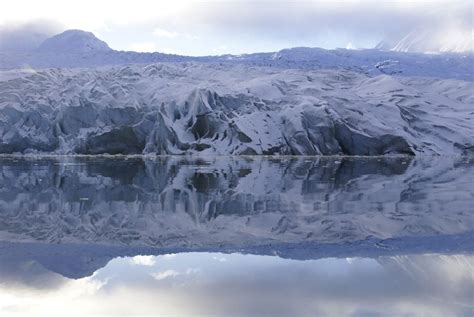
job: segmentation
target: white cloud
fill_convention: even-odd
[[[68,28],[78,28],[93,31],[104,28],[110,25],[128,25],[139,24],[143,22],[167,17],[169,18],[178,14],[182,14],[193,1],[189,1],[175,0],[171,2],[148,0],[136,0],[132,3],[124,0],[106,1],[87,0],[75,1],[49,0],[36,1],[34,0],[16,0],[2,2],[2,10],[0,10],[0,24],[15,22],[26,22],[34,20],[43,19],[55,21],[64,25]]]
[[[214,256],[213,259],[219,262],[227,262],[227,258],[225,257],[220,257]]]
[[[197,40],[201,38],[198,36],[187,33],[183,35],[185,36],[184,37],[189,40]]]
[[[181,275],[180,273],[174,270],[165,270],[167,271],[163,271],[156,273],[152,273],[151,275],[154,279],[159,280],[164,280],[169,278],[174,277]]]
[[[137,42],[130,44],[127,48],[127,50],[139,52],[149,52],[147,53],[157,52],[169,54],[179,54],[173,48],[169,47],[164,47],[157,45],[157,43],[150,41],[146,41],[144,42]]]
[[[225,53],[225,52],[228,48],[228,46],[226,45],[220,45],[220,46],[213,48],[212,51],[214,54],[221,54]]]
[[[193,275],[198,274],[202,271],[198,268],[188,268],[182,273],[171,269],[155,273],[153,273],[149,274],[156,280],[160,280],[159,281],[179,276],[184,274],[185,275]]]
[[[356,47],[352,44],[354,43],[351,42],[347,43],[347,44],[345,48],[348,49],[353,50],[351,49],[356,49]]]
[[[155,28],[157,29],[154,29],[153,34],[154,35],[158,37],[173,38],[174,38],[180,35],[180,33],[176,32],[174,32],[159,28]]]
[[[156,264],[156,261],[154,256],[134,256],[136,257],[132,257],[131,260],[132,264],[137,265],[148,266],[152,266]]]
[[[0,51],[14,51],[18,52],[27,51],[37,48],[45,39],[59,32],[63,28],[59,25],[48,21],[33,21],[25,24],[20,24],[14,23],[2,26],[0,24]]]
[[[189,275],[194,274],[198,274],[202,271],[198,268],[189,268],[186,270],[186,274]]]
[[[170,31],[162,28],[156,28],[152,31],[154,36],[163,38],[172,39],[179,37],[184,38],[188,40],[195,40],[199,39],[199,37],[195,35],[188,33],[182,33],[174,31]]]
[[[152,0],[136,0],[132,3],[124,0],[108,1],[87,0],[77,1],[49,0],[17,0],[4,2],[0,11],[0,29],[8,25],[42,20],[53,21],[64,29],[76,28],[101,34],[103,39],[116,49],[132,49],[144,52],[161,51],[166,47],[168,53],[195,54],[217,54],[275,50],[293,46],[320,46],[325,48],[344,47],[350,41],[356,48],[371,47],[384,38],[396,42],[414,30],[440,28],[453,30],[452,34],[472,33],[473,23],[472,15],[473,5],[472,0],[394,0],[384,1],[362,0],[319,0],[315,1],[265,0],[248,1],[220,0],[195,1],[191,0],[158,1]],[[443,43],[446,39],[444,31],[432,33],[434,40],[438,41],[437,34],[443,34]],[[443,45],[455,46],[451,37],[448,43]],[[231,45],[219,47],[220,43],[231,43]],[[153,40],[159,40],[158,45]]]
[[[140,42],[132,43],[128,46],[128,50],[139,52],[156,52],[160,50],[156,43],[147,41],[148,42]]]

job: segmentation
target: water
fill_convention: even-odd
[[[416,158],[233,158],[225,157],[192,159],[184,157],[146,158],[12,158],[0,158],[0,316],[101,316],[110,315],[161,316],[166,315],[269,316],[470,316],[474,315],[474,159],[438,157]]]

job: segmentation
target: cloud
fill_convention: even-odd
[[[219,262],[227,262],[227,258],[225,257],[220,257],[214,256],[213,259]]]
[[[132,264],[136,265],[149,266],[154,266],[156,263],[156,257],[154,256],[134,256],[136,257],[132,257],[131,260]]]
[[[472,3],[468,1],[455,1],[381,1],[377,2],[369,1],[341,1],[329,2],[325,1],[288,3],[284,1],[270,2],[242,2],[229,4],[220,2],[211,6],[202,6],[195,9],[192,22],[198,25],[206,25],[210,31],[216,30],[237,36],[251,37],[253,34],[257,37],[271,37],[290,41],[296,39],[310,43],[325,42],[331,42],[330,37],[340,38],[342,43],[353,42],[357,47],[362,46],[356,42],[380,39],[384,37],[400,37],[418,28],[436,28],[451,24],[457,24],[459,28],[472,29]]]
[[[211,1],[176,0],[170,3],[148,0],[135,0],[132,6],[128,1],[116,0],[112,11],[108,2],[91,0],[68,2],[57,0],[30,1],[16,0],[2,5],[0,13],[0,25],[43,19],[54,21],[68,28],[77,28],[101,34],[103,39],[116,49],[127,49],[136,48],[140,51],[155,51],[168,46],[168,52],[196,55],[211,54],[214,49],[220,53],[238,53],[261,51],[271,51],[293,46],[317,46],[325,48],[346,47],[349,42],[356,48],[374,47],[382,39],[391,42],[397,42],[411,32],[422,30],[434,43],[430,47],[438,45],[440,35],[446,32],[430,30],[449,29],[449,33],[472,34],[473,22],[472,14],[473,5],[471,0],[401,0],[378,1],[368,0],[310,1],[268,0],[246,1]],[[226,48],[217,48],[226,42]]]
[[[155,52],[159,50],[158,46],[153,42],[134,42],[129,45],[127,49],[132,51],[141,52]]]
[[[154,279],[159,280],[164,280],[173,277],[179,276],[180,274],[180,273],[174,270],[167,270],[165,271],[160,272],[156,273],[152,273],[151,275]]]
[[[219,46],[212,49],[212,53],[217,55],[219,54],[223,54],[227,51],[228,47],[227,45],[219,45]]]
[[[27,52],[35,49],[47,38],[61,31],[62,29],[61,25],[48,21],[33,21],[26,23],[13,23],[4,25],[0,25],[0,51],[21,52]]]
[[[199,37],[195,35],[187,33],[182,33],[174,31],[170,31],[165,29],[159,28],[155,28],[153,31],[153,35],[157,37],[165,38],[170,39],[179,38],[177,37],[183,38],[189,40],[195,40],[199,39]]]
[[[153,31],[153,35],[154,35],[158,37],[174,38],[180,35],[178,32],[174,32],[159,28],[157,28]]]
[[[188,268],[183,272],[185,273],[181,273],[175,270],[170,269],[156,273],[151,273],[151,275],[155,280],[159,280],[159,281],[179,276],[184,274],[185,275],[195,275],[201,273],[201,270],[198,268]]]
[[[190,32],[202,35],[199,39],[206,43],[208,53],[237,53],[257,51],[267,51],[295,46],[317,46],[325,48],[346,47],[349,43],[356,48],[371,48],[382,40],[396,43],[412,32],[422,32],[432,48],[446,46],[445,40],[441,39],[439,34],[455,33],[462,34],[472,33],[473,23],[472,13],[474,4],[468,0],[449,0],[413,1],[401,0],[379,1],[347,1],[224,1],[204,3],[194,2],[187,5],[185,10],[179,12],[179,19],[172,17],[160,17],[155,27],[168,26],[174,35]],[[233,43],[223,48],[220,43],[229,42]]]

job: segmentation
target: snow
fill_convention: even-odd
[[[45,40],[38,49],[27,53],[17,52],[0,51],[0,70],[22,69],[26,68],[41,69],[54,67],[69,68],[132,64],[146,64],[162,62],[197,62],[208,63],[241,64],[256,66],[274,67],[286,69],[343,69],[350,70],[364,74],[376,75],[381,73],[398,74],[404,76],[423,76],[469,80],[474,80],[474,56],[471,51],[461,51],[455,54],[446,49],[444,54],[430,54],[399,52],[400,51],[413,51],[409,49],[385,50],[392,45],[386,42],[379,45],[377,49],[354,50],[342,49],[328,50],[317,48],[300,47],[281,50],[277,52],[197,57],[158,53],[144,53],[117,51],[110,49],[106,43],[98,39],[91,33],[78,30],[69,30]],[[449,39],[457,38],[454,33]],[[472,39],[470,44],[464,45],[472,47]]]
[[[94,36],[93,33],[79,30],[68,30],[64,32],[47,39],[37,48],[38,52],[53,54],[57,54],[59,52],[67,52],[71,53],[86,52],[111,51],[108,45]]]
[[[122,52],[113,50],[91,33],[78,30],[69,30],[45,40],[38,49],[28,54],[0,52],[0,145],[0,153],[109,154],[174,154],[231,155],[251,154],[300,155],[471,154],[473,150],[473,105],[474,54],[419,54],[377,50],[329,50],[301,47],[267,53],[198,57],[151,53]]]
[[[379,75],[374,76],[347,70],[310,70],[261,67],[238,64],[204,63],[186,62],[108,67],[92,69],[48,69],[34,73],[9,71],[0,82],[0,153],[113,154],[186,154],[219,155],[260,154],[303,155],[466,154],[472,153],[474,146],[474,114],[472,107],[474,84],[470,81],[400,76]]]

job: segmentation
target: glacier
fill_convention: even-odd
[[[332,258],[333,265],[353,266],[353,260],[380,264],[385,269],[392,272],[398,288],[400,277],[423,283],[448,267],[462,269],[455,279],[458,286],[467,283],[474,245],[473,199],[474,189],[474,54],[424,54],[377,50],[328,50],[300,47],[264,53],[199,57],[116,51],[87,31],[70,30],[48,39],[32,51],[0,52],[0,243],[0,275],[7,284],[19,276],[30,283],[55,284],[62,276],[70,278],[97,277],[119,257],[127,264],[136,257],[202,255],[255,254],[297,260]],[[470,287],[463,292],[443,291],[442,295],[455,293],[463,305],[469,302]],[[249,269],[231,265],[246,274]]]
[[[48,69],[36,71],[7,71],[0,81],[0,154],[126,154],[175,155],[191,154],[208,155],[396,155],[447,154],[464,155],[473,153],[474,147],[474,84],[470,81],[381,74],[374,76],[348,70],[319,70],[285,69],[234,64],[184,62],[140,65],[106,66],[93,69]]]
[[[165,54],[115,51],[91,33],[78,30],[69,30],[45,40],[40,46],[29,52],[0,52],[0,154],[68,154],[95,155],[99,154],[180,155],[404,155],[470,155],[474,150],[473,106],[474,54],[422,54],[375,50],[329,50],[301,47],[266,53],[196,57]]]

